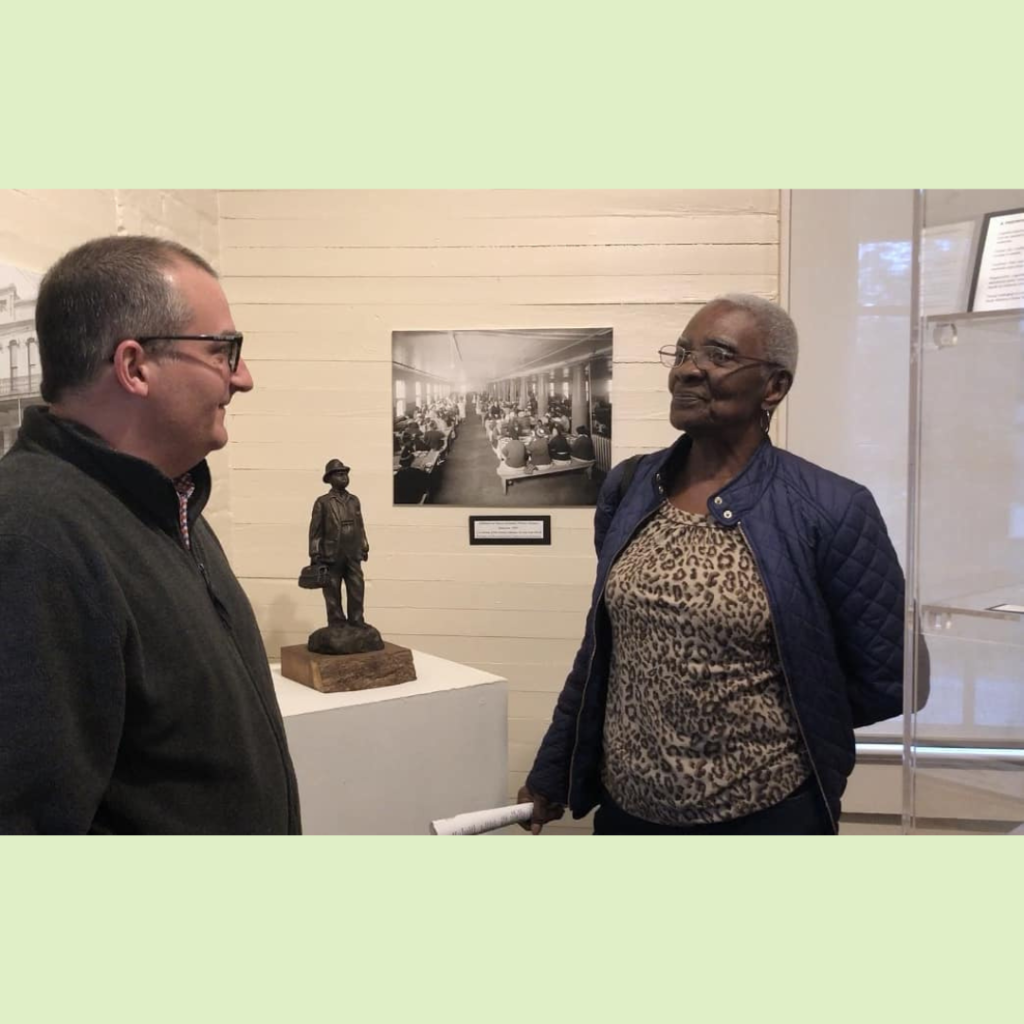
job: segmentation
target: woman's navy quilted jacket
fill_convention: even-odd
[[[743,471],[708,501],[709,512],[722,527],[741,529],[756,558],[766,589],[783,668],[815,773],[835,825],[839,818],[841,796],[855,761],[853,729],[902,713],[904,578],[876,503],[867,488],[774,447],[765,439]],[[666,466],[685,459],[691,440],[684,435],[674,446],[641,459],[625,495],[619,497],[623,463],[613,469],[601,490],[595,517],[595,542],[598,555],[597,575],[584,638],[527,781],[532,790],[570,807],[575,817],[582,817],[599,802],[602,734],[610,657],[611,628],[602,593],[612,564],[638,528],[665,499]]]

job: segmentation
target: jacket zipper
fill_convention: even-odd
[[[193,554],[194,559],[207,589],[208,595],[215,608],[215,609],[225,628],[232,636],[232,641],[234,638],[226,608],[216,595],[204,563],[197,557]],[[237,642],[235,645],[237,650]]]
[[[580,704],[575,725],[573,750],[570,757],[566,804],[569,805],[571,800],[574,763],[579,742],[580,726],[580,720],[584,704],[586,690],[590,681],[597,643],[596,628],[597,615],[604,598],[603,590],[595,607],[594,624],[594,637],[592,645],[592,650],[583,687],[580,698]]]
[[[773,640],[783,678],[807,757],[820,793],[834,834],[838,834],[837,824],[833,817],[817,767],[807,739],[784,662],[771,604],[770,598],[768,602],[769,619],[772,625]],[[737,523],[737,527],[757,565],[767,597],[768,591],[765,574],[759,558],[741,525]]]
[[[568,784],[566,804],[568,805],[572,792],[573,769],[580,738],[580,722],[585,701],[586,690],[591,678],[593,664],[597,646],[597,623],[601,608],[605,601],[605,592],[608,576],[606,575],[604,584],[594,609],[592,650],[582,691],[575,726],[573,749],[570,758]],[[639,521],[618,549],[609,564],[608,574],[624,549],[630,543],[637,532],[657,511],[661,504],[660,502]],[[656,478],[660,495],[664,500],[665,494],[659,471]]]

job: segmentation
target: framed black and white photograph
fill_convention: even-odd
[[[392,396],[394,503],[507,508],[513,507],[594,506],[601,483],[611,467],[612,417],[612,329],[604,327],[578,328],[400,331],[392,333]]]
[[[21,423],[23,409],[31,405],[43,404],[40,394],[41,375],[38,348],[35,333],[35,306],[41,275],[0,263],[0,459],[14,443]]]

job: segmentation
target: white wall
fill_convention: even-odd
[[[352,489],[362,500],[372,550],[367,568],[367,616],[390,640],[502,675],[510,680],[509,760],[511,793],[523,782],[580,639],[593,578],[592,511],[551,509],[551,548],[485,549],[468,547],[467,508],[392,506],[390,390],[392,330],[612,326],[614,333],[614,460],[671,443],[664,372],[655,351],[673,340],[697,306],[722,291],[750,291],[775,298],[778,288],[778,192],[743,192],[626,191],[324,192],[225,192],[220,194],[222,271],[257,390],[233,402],[230,449],[235,566],[253,602],[270,651],[304,640],[324,617],[321,594],[297,589],[295,579],[305,559],[309,514],[326,460],[338,456],[352,466]]]
[[[911,190],[795,190],[791,194],[789,236],[789,308],[800,334],[800,358],[794,386],[788,400],[787,447],[797,454],[867,485],[875,496],[902,561],[905,552],[911,284],[910,273],[913,197]]]

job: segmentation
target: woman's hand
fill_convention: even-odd
[[[563,805],[551,802],[541,794],[535,793],[525,785],[518,791],[517,802],[522,803],[532,802],[534,806],[532,816],[528,823],[521,822],[519,826],[535,835],[539,834],[545,824],[562,818],[565,810]]]

